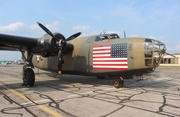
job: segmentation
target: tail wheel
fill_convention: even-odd
[[[34,71],[30,68],[27,68],[25,72],[25,78],[23,79],[25,87],[26,86],[28,86],[32,87],[34,85],[35,79]]]

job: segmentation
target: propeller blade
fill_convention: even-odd
[[[65,40],[68,41],[69,41],[76,38],[77,37],[82,34],[82,32],[78,32],[78,33],[72,35]]]
[[[43,25],[39,22],[36,23],[48,34],[52,37],[54,37],[54,36],[51,32],[50,30],[49,30]]]

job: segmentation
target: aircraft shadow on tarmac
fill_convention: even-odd
[[[97,79],[96,77],[90,76],[69,75],[65,74],[57,77],[56,75],[54,76],[52,76],[52,74],[48,72],[44,72],[46,73],[36,73],[36,82],[34,86],[28,90],[36,90],[36,88],[43,86],[62,90],[68,88],[85,88],[98,87],[103,85],[103,87],[107,87],[112,86],[112,83],[110,83],[105,79]],[[180,85],[175,82],[170,82],[177,78],[171,74],[172,75],[165,74],[167,75],[162,76],[159,74],[163,71],[159,70],[152,73],[144,74],[144,79],[140,81],[136,81],[136,79],[125,79],[124,82],[124,88],[161,88],[165,89],[167,88],[179,86]],[[9,87],[18,88],[22,88],[21,83],[11,83],[13,84],[8,84]],[[48,91],[48,88],[46,88],[46,91]],[[45,91],[44,89],[43,91]]]
[[[112,86],[104,79],[98,79],[95,77],[88,76],[68,75],[63,75],[59,77],[52,77],[50,72],[40,72],[39,74],[35,73],[37,78],[34,87],[28,88],[21,86],[21,83],[15,83],[12,81],[7,86],[14,89],[23,88],[27,91],[33,91],[37,95],[43,99],[48,99],[51,101],[46,102],[49,106],[58,110],[62,110],[63,102],[74,99],[76,104],[77,97],[81,99],[88,96],[93,100],[97,100],[105,102],[111,104],[119,104],[119,108],[109,110],[108,112],[102,114],[102,116],[107,116],[117,112],[122,112],[126,109],[130,107],[132,109],[138,110],[161,115],[172,114],[170,115],[179,116],[174,112],[165,113],[169,111],[163,109],[167,107],[171,107],[171,109],[178,109],[180,108],[173,103],[171,104],[172,99],[178,100],[179,94],[175,94],[169,90],[168,91],[164,90],[173,87],[179,86],[174,80],[179,79],[180,73],[178,74],[167,72],[165,75],[163,70],[158,70],[148,74],[144,74],[144,80],[138,81],[137,83],[136,79],[125,79],[125,89],[124,91],[116,90],[121,92],[119,93],[113,93],[115,90],[109,91],[102,88]],[[73,97],[65,98],[56,100],[47,94],[47,92],[55,91],[51,89],[53,89],[66,92],[72,94],[71,96],[73,96],[77,90],[77,94]],[[79,89],[80,90],[84,88],[92,88],[94,94],[90,95],[86,94],[78,94]],[[157,94],[162,97],[162,101],[159,102],[152,97],[144,98],[140,98],[139,96],[147,95],[151,96]],[[5,107],[1,112],[9,112],[13,109],[10,107]],[[73,113],[69,113],[69,107],[67,110],[65,109],[62,111],[68,115],[76,115]],[[157,110],[152,109],[151,107],[154,104],[158,105]],[[137,88],[137,90],[132,90],[132,92],[126,90],[130,89],[134,89]],[[145,105],[149,104],[149,106],[143,106],[142,108],[142,103]],[[95,88],[99,86],[101,88]],[[155,90],[159,88],[161,90]],[[87,105],[88,103],[83,102]],[[14,77],[19,77],[19,75]],[[168,98],[171,96],[173,98]],[[170,103],[170,105],[167,104]],[[61,94],[56,94],[59,95]],[[17,108],[12,108],[15,109]]]

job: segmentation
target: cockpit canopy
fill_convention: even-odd
[[[102,41],[106,39],[111,39],[109,40],[114,39],[119,39],[120,38],[118,34],[104,34],[100,35],[97,35],[89,38],[91,41],[94,40],[95,42]],[[92,40],[91,40],[91,39],[92,39]]]

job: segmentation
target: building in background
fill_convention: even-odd
[[[160,66],[180,66],[180,54],[173,54],[173,56],[169,55],[164,55],[164,56],[161,62]],[[173,57],[174,56],[176,57]]]

